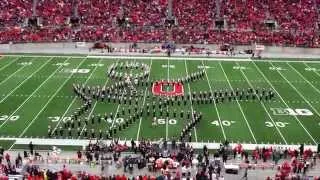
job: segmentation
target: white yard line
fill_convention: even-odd
[[[61,122],[64,118],[66,114],[67,114],[69,110],[72,106],[77,98],[77,96],[75,96],[69,105],[64,113],[61,117],[60,119],[53,130],[52,133],[57,129]],[[83,83],[85,84],[87,83],[90,78],[91,78],[98,66],[96,66],[89,76],[87,78],[85,82]],[[98,63],[102,62],[101,61],[100,59]]]
[[[318,116],[319,118],[320,116],[320,114],[312,105],[302,94],[296,87],[292,85],[284,75],[278,70],[277,71],[282,77],[282,78],[286,80],[287,82],[299,95],[315,112]],[[302,74],[289,64],[287,63],[290,67],[293,70],[302,78],[313,88],[320,94],[320,91],[309,82]],[[271,63],[269,63],[273,66],[275,66]]]
[[[301,74],[298,70],[288,63],[287,63],[293,70],[299,74],[299,76],[303,78],[305,82],[307,82],[311,87],[312,85],[313,90],[314,88],[320,95],[320,90],[316,87],[307,79]]]
[[[189,95],[190,95],[189,97],[191,112],[192,115],[191,116],[192,120],[194,117],[193,118],[194,111],[193,104],[191,99],[192,97],[190,85],[190,83],[186,83],[188,84]],[[195,137],[196,142],[198,142],[197,132],[195,127],[193,127],[194,131]],[[184,61],[185,63],[185,70],[187,77],[188,75],[188,70],[186,60]]]
[[[95,103],[92,108],[92,109],[87,117],[88,117],[88,119],[91,117],[94,110],[98,102],[98,101],[97,99]],[[86,124],[83,125],[85,126],[81,129],[80,136],[78,138],[79,140],[81,136],[86,127]],[[108,77],[103,87],[105,87],[109,81],[109,79]],[[100,60],[99,63],[101,62]]]
[[[25,101],[21,103],[19,107],[12,113],[11,114],[7,120],[3,122],[0,126],[0,130],[7,122],[20,108],[24,106],[24,104],[28,102],[30,98],[32,98],[35,93],[46,83],[49,79],[55,75],[55,73],[63,66],[61,66],[59,67],[44,81],[34,90],[32,94],[29,95],[27,99],[25,99]],[[69,59],[69,57],[66,61],[65,59],[65,62]]]
[[[257,144],[257,142],[252,130],[250,125],[246,117],[240,104],[237,98],[236,101],[243,117],[244,118],[250,132],[253,138],[255,143]],[[234,91],[234,90],[231,84],[227,75],[224,70],[222,64],[221,66],[221,62],[219,62],[219,64],[225,76],[230,88],[231,88],[232,91]]]
[[[94,110],[97,104],[98,100],[97,100],[93,106],[88,116],[86,117],[89,119],[91,117]],[[83,128],[81,129],[80,136],[76,139],[80,139],[82,134],[86,127],[86,124],[84,124]]]
[[[313,71],[318,77],[320,77],[320,73],[319,75],[318,71]],[[309,68],[311,68],[308,64],[304,62],[303,64]],[[314,81],[313,80],[313,82],[314,82]],[[318,81],[317,80],[317,82],[318,82]]]
[[[36,115],[24,130],[19,136],[20,137],[22,137],[29,128],[39,116],[46,108],[49,104],[54,98],[58,93],[64,86],[73,75],[73,73],[70,73],[69,78],[66,79],[63,83],[55,92],[47,102],[42,108]],[[76,68],[78,69],[85,61],[86,59],[85,57],[78,65]]]
[[[65,111],[56,125],[53,130],[52,133],[55,131],[56,131],[64,117],[65,117],[69,110],[72,106],[75,101],[76,101],[77,97],[78,96],[75,96]],[[87,78],[85,82],[83,83],[86,84],[87,84],[88,80],[92,78],[91,77],[94,73],[96,70],[98,66],[96,66],[91,73]],[[98,63],[102,62],[101,61],[101,59],[100,59]]]
[[[274,119],[272,117],[265,106],[265,105],[261,100],[260,103],[263,108],[267,114],[269,118],[272,122],[274,125],[274,126],[278,132],[285,144],[288,144],[286,140],[281,132],[278,127],[279,126],[276,126]],[[254,88],[250,81],[245,74],[241,68],[240,71],[248,83],[250,87],[254,89]],[[238,61],[236,64],[239,66],[239,65]]]
[[[170,59],[171,58],[167,58],[167,80],[169,83],[170,79],[170,71],[169,69],[170,65],[170,61],[169,63]],[[167,116],[166,121],[166,142],[168,139],[168,123],[169,119]],[[167,111],[169,111],[168,105],[167,107]]]
[[[110,129],[113,128],[114,124],[116,120],[117,114],[118,116],[119,109],[121,105],[120,103],[117,107],[116,112],[114,116],[114,119],[112,121],[112,125],[111,123]],[[122,99],[125,93],[125,92],[124,90],[120,98],[121,99]],[[136,61],[136,59],[134,59],[134,64]],[[132,68],[130,71],[131,74],[132,70]]]
[[[1,103],[3,103],[4,99],[5,100],[14,92],[22,85],[28,80],[32,77],[38,72],[54,58],[51,58],[39,68],[31,74],[18,85],[5,96],[0,102]]]
[[[137,134],[136,141],[140,140],[139,139],[141,126],[142,121],[142,117],[140,117],[139,122],[139,124]],[[145,89],[144,97],[142,107],[143,109],[145,105],[145,103],[147,91],[149,87],[148,85]],[[150,66],[148,78],[147,82],[148,81],[149,81],[151,74],[152,64],[153,62],[151,58],[150,62]]]
[[[253,62],[254,65],[259,72],[261,74],[271,87],[277,94],[279,98],[280,98],[287,108],[289,108],[288,104],[285,101],[280,94],[275,88],[269,80],[260,69],[256,64],[257,63]],[[317,143],[310,133],[304,126],[298,118],[299,117],[295,116],[294,117],[296,120],[309,136],[314,143],[317,144]]]
[[[0,72],[1,71],[15,62],[19,59],[20,59],[19,55],[18,57],[11,61],[11,62],[0,68]]]
[[[218,118],[219,122],[223,135],[223,136],[225,140],[227,139],[226,136],[223,126],[223,123],[222,125],[220,114],[215,101],[214,99],[213,101],[215,108]],[[204,68],[205,74],[208,84],[211,94],[213,94],[213,91],[207,74],[206,68]],[[202,60],[202,66],[205,67],[204,63],[203,62]]]
[[[13,73],[5,79],[4,80],[0,82],[0,86],[1,85],[4,83],[17,73],[19,72],[27,66],[25,65],[23,65],[19,68]]]

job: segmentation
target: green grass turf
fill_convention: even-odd
[[[0,147],[5,148],[3,149],[7,150],[16,142],[13,140],[0,140]]]
[[[206,66],[204,79],[195,82],[184,84],[184,93],[191,92],[239,89],[256,88],[274,88],[277,96],[272,102],[246,101],[237,101],[213,104],[192,104],[188,101],[188,106],[175,106],[168,109],[171,113],[177,111],[177,118],[166,118],[164,113],[162,118],[157,111],[157,116],[161,123],[156,127],[151,127],[152,117],[144,115],[129,127],[116,135],[122,139],[146,139],[157,140],[161,138],[170,139],[178,137],[184,126],[188,123],[188,119],[179,117],[180,112],[194,111],[203,113],[203,120],[192,131],[192,142],[221,142],[226,139],[232,142],[259,143],[296,144],[300,143],[313,144],[319,143],[320,139],[320,63],[301,62],[261,61],[219,61],[219,59],[212,61],[191,59],[185,60],[170,58],[156,59],[151,57],[147,60],[133,58],[129,60],[149,64],[151,71],[149,79],[152,81],[164,79],[179,79]],[[53,129],[62,125],[62,119],[70,116],[82,103],[72,92],[72,83],[82,83],[93,86],[112,85],[115,81],[107,78],[106,73],[108,67],[117,61],[129,61],[106,57],[102,59],[81,57],[69,57],[65,56],[55,57],[45,56],[41,57],[15,56],[5,56],[0,59],[0,137],[47,137],[48,125]],[[82,130],[92,129],[105,131],[129,116],[121,114],[122,110],[133,109],[134,105],[130,106],[116,103],[99,102],[93,101],[93,108],[81,118],[88,117],[94,115],[108,113],[119,114],[120,119],[99,123],[78,127]],[[275,115],[273,108],[307,109],[314,114],[309,116],[299,115]],[[155,101],[159,101],[158,97],[147,99],[143,96],[138,99],[138,108],[144,108],[146,104]],[[152,96],[151,88],[140,87],[136,89],[144,94]],[[89,73],[69,73],[69,69],[89,69]],[[76,137],[74,132],[74,139],[82,139],[85,137]],[[132,73],[137,73],[136,69]]]

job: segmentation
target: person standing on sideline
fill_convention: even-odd
[[[243,177],[240,179],[243,179],[247,180],[248,178],[248,168],[245,168],[245,171]]]
[[[29,146],[30,154],[33,155],[34,145],[33,146],[32,141],[30,141]]]

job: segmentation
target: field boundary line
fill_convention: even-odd
[[[28,80],[32,77],[44,67],[53,59],[53,58],[54,57],[50,58],[47,62],[42,65],[35,71],[31,74],[25,79],[21,82],[12,90],[2,99],[1,99],[0,103],[3,103],[4,99],[5,100],[14,92],[22,85]]]
[[[142,117],[140,117],[139,122],[139,124],[137,132],[136,141],[140,140],[139,139],[141,126],[142,121]],[[150,66],[149,73],[147,81],[151,80],[150,79],[152,66],[153,61],[154,60],[150,59]],[[142,107],[143,109],[145,105],[145,103],[147,91],[149,87],[147,86],[145,89],[144,97]],[[152,89],[153,91],[153,88]]]
[[[286,140],[281,132],[278,127],[277,127],[275,122],[265,106],[265,105],[261,100],[260,103],[263,108],[274,125],[274,126],[278,132],[285,144],[288,144]],[[246,80],[248,83],[250,87],[254,89],[254,88],[251,83],[250,81],[245,74],[241,68],[240,70],[243,76]],[[238,62],[236,63],[239,67],[240,66]],[[256,93],[255,95],[257,96]]]
[[[0,68],[0,72],[4,69],[9,66],[15,62],[22,57],[20,56],[18,56],[18,57],[12,60],[13,61]]]
[[[17,109],[16,107],[16,110],[12,113],[11,114],[7,119],[7,120],[3,122],[0,126],[0,130],[7,122],[20,108],[24,106],[25,103],[29,101],[29,100],[43,85],[50,79],[52,79],[50,78],[54,76],[53,75],[63,66],[61,66],[59,67],[52,73],[51,74],[48,78],[39,85],[32,93],[32,94],[29,95],[28,98],[23,101]],[[64,61],[66,62],[69,58]]]
[[[255,143],[257,144],[257,139],[256,141],[255,135],[254,135],[250,125],[246,117],[240,104],[237,98],[236,101],[243,117],[251,134],[253,138]],[[232,91],[234,91],[234,90],[225,71],[223,67],[219,61],[220,68],[222,69],[222,70],[225,76],[230,88],[231,88]]]
[[[76,95],[68,106],[66,110],[62,116],[61,116],[59,121],[57,123],[55,127],[52,132],[53,135],[54,131],[56,131],[57,127],[58,127],[65,116],[71,107],[74,103],[75,99],[76,101],[77,96]],[[94,69],[87,78],[85,82],[85,84],[87,83],[88,79],[90,79],[92,75],[96,69]],[[100,61],[97,63],[100,63],[101,59]],[[94,67],[97,68],[97,67],[98,66]]]
[[[256,68],[259,72],[261,74],[271,87],[276,93],[282,101],[287,108],[289,108],[289,106],[285,101],[280,94],[275,88],[273,85],[261,70],[256,64],[255,62],[252,62]],[[298,123],[305,131],[314,143],[317,144],[317,143],[313,137],[307,129],[306,129],[297,116],[294,116],[294,117]]]
[[[318,58],[304,58],[307,60],[282,60],[262,59],[252,59],[249,57],[228,58],[224,57],[207,57],[203,56],[199,57],[179,56],[173,56],[175,57],[170,57],[169,58],[177,60],[200,60],[201,62],[205,57],[207,61],[239,61],[250,62],[254,61],[255,62],[297,62],[304,63],[302,62],[315,63],[320,63],[320,61],[318,60],[310,60],[313,59],[320,59]],[[124,56],[125,55],[88,55],[84,56],[78,55],[79,56],[74,55],[74,56],[70,55],[70,56],[49,55],[17,55],[7,54],[3,56],[14,57],[18,56],[21,57],[60,57],[81,58],[85,58],[83,57],[90,58],[94,58],[113,59],[117,59],[121,60],[124,59],[148,59],[152,58],[154,60],[158,60],[156,59],[163,60],[169,57],[166,56],[133,56],[129,54]],[[285,57],[281,59],[290,59]]]
[[[192,96],[191,92],[190,83],[186,83],[188,84],[189,96],[190,94],[189,99],[191,111],[192,116],[191,114],[192,119],[194,119],[193,113],[194,115],[194,110],[192,100]],[[187,76],[189,75],[187,65],[186,60],[184,61],[185,67],[185,71]],[[196,127],[193,127],[194,131],[195,137],[196,142],[198,142],[197,131],[196,132]]]
[[[19,136],[20,137],[22,137],[29,128],[38,117],[44,110],[57,94],[64,86],[68,81],[74,74],[75,73],[70,73],[69,78],[66,79],[63,83],[56,91],[47,102],[37,114],[28,125],[24,130]],[[76,68],[78,69],[85,61],[86,59],[85,57],[78,65]]]
[[[215,100],[213,101],[214,105],[218,118],[220,124],[220,128],[221,128],[223,134],[224,140],[227,140],[223,125],[222,124],[220,113],[219,111],[216,103]],[[210,81],[207,74],[207,71],[204,64],[203,60],[201,61],[202,63],[202,65],[204,68],[203,67],[207,81],[211,94],[213,94],[212,85],[211,87]]]

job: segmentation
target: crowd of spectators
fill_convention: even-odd
[[[23,23],[26,18],[31,17],[32,13],[32,1],[30,0],[2,0],[0,4],[1,11],[0,12],[0,28],[5,27],[11,27],[19,25]]]
[[[66,22],[68,17],[72,16],[72,1],[68,0],[53,0],[55,1],[49,0],[38,0],[37,7],[36,14],[43,19],[42,23],[44,27],[45,26],[64,25]]]
[[[131,141],[129,146],[125,142],[120,143],[117,139],[108,144],[98,141],[91,143],[83,150],[79,150],[76,154],[74,163],[85,163],[101,167],[101,173],[91,173],[83,171],[72,171],[66,167],[69,165],[63,165],[62,169],[44,169],[41,165],[43,158],[34,149],[34,145],[29,143],[30,153],[24,152],[23,157],[19,154],[13,157],[0,146],[0,179],[8,179],[8,175],[19,175],[29,179],[81,179],[100,180],[98,179],[123,180],[131,179],[140,180],[167,179],[178,180],[182,179],[217,180],[223,180],[226,170],[224,169],[230,160],[233,165],[238,158],[239,169],[245,169],[244,178],[247,178],[248,169],[263,168],[275,168],[276,174],[272,177],[263,177],[267,179],[293,179],[306,176],[308,171],[316,166],[319,155],[309,149],[305,149],[301,147],[298,149],[268,147],[258,148],[252,151],[246,151],[240,143],[232,148],[227,141],[216,151],[212,152],[205,146],[202,149],[196,150],[189,144],[183,142],[179,143],[173,141],[169,143],[166,141],[152,142],[144,140],[139,142]],[[103,173],[107,166],[113,166],[118,169],[116,174],[112,172]],[[48,156],[45,162],[57,157],[56,148],[53,153]],[[133,171],[143,172],[143,175],[133,175]],[[268,167],[267,162],[274,164]],[[313,180],[320,180],[317,176]]]
[[[4,0],[0,5],[1,10],[0,15],[0,43],[15,42],[33,42],[78,41],[97,41],[101,40],[115,42],[150,42],[157,43],[172,40],[178,43],[210,43],[219,44],[223,43],[238,44],[251,44],[255,42],[268,45],[314,47],[320,47],[319,28],[320,21],[318,9],[320,5],[319,0],[295,0],[291,1],[281,0],[265,0],[261,1],[247,0],[226,0],[222,1],[202,0],[174,0],[172,6],[172,13],[175,20],[175,25],[169,27],[165,24],[168,13],[168,0],[123,0],[119,1],[105,0],[94,0],[90,1],[80,0],[69,1],[65,0],[38,0],[33,11],[33,0]],[[41,27],[21,26],[25,20],[35,15],[41,19]],[[78,26],[67,25],[67,18],[78,17]],[[227,23],[223,28],[217,28],[214,21],[218,19]],[[267,20],[274,25],[266,25]]]

